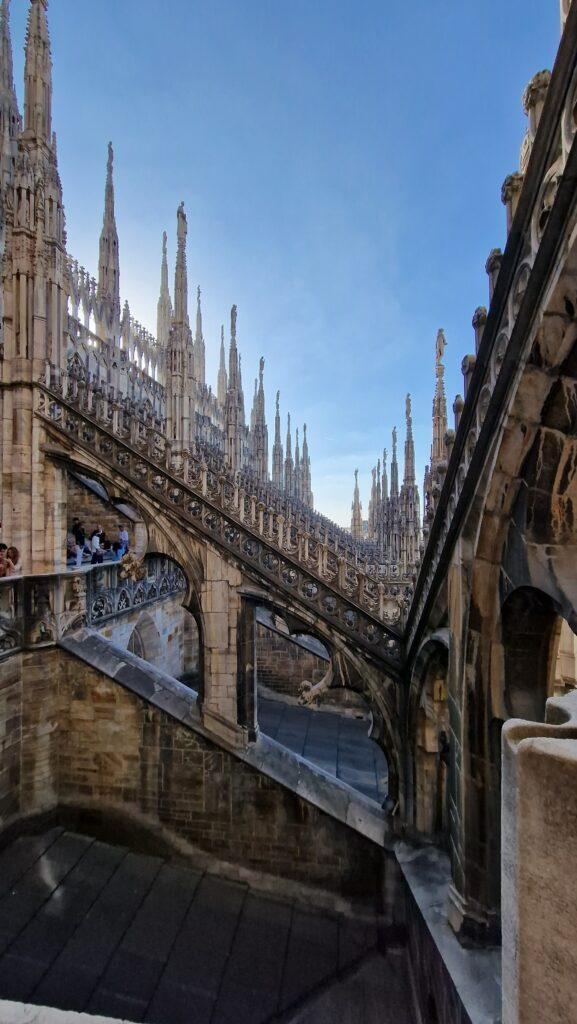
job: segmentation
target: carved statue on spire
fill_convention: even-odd
[[[179,244],[185,244],[187,233],[187,219],[184,210],[184,201],[182,201],[177,210],[177,237]]]
[[[438,367],[441,364],[446,346],[446,341],[444,331],[443,329],[439,329],[437,334],[436,349],[436,363]]]

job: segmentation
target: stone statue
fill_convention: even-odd
[[[446,346],[446,341],[444,332],[441,328],[437,333],[436,350],[436,359],[438,364],[442,360]]]

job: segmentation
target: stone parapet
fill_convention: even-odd
[[[575,886],[575,850],[577,842],[577,692],[548,700],[546,723],[541,724],[512,719],[503,726],[502,834],[503,1024],[568,1024],[576,1020],[574,992],[577,963],[574,937],[577,902]]]
[[[164,556],[151,556],[140,563],[138,573],[130,572],[123,562],[108,563],[100,566],[89,566],[64,572],[8,577],[0,580],[0,660],[19,651],[54,645],[70,631],[88,624],[96,627],[163,599],[186,594],[186,580],[180,568]]]

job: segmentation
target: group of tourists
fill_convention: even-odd
[[[75,517],[71,526],[69,546],[77,567],[82,566],[85,556],[90,557],[90,564],[94,565],[103,563],[105,556],[112,557],[113,560],[118,561],[129,551],[129,535],[125,525],[118,523],[118,535],[116,540],[112,541],[107,537],[102,526],[98,524],[88,537],[84,526],[79,518]]]
[[[20,575],[22,570],[22,566],[18,549],[13,546],[9,546],[4,543],[0,543],[0,578],[8,576],[13,576]]]

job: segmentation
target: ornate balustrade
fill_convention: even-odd
[[[508,238],[505,253],[492,252],[487,263],[491,298],[489,310],[478,308],[473,319],[477,355],[466,356],[463,365],[466,388],[465,401],[423,557],[407,622],[405,638],[408,651],[414,650],[426,623],[431,604],[446,574],[452,550],[482,473],[487,453],[497,434],[510,390],[532,341],[531,333],[537,311],[557,266],[557,257],[564,241],[576,227],[575,182],[577,175],[577,118],[577,8],[570,12],[553,74],[548,84],[547,95],[536,135],[523,145],[523,174],[510,175],[504,183],[502,197],[507,208]],[[534,80],[542,88],[543,73]]]
[[[23,649],[25,644],[24,595],[24,580],[20,577],[11,577],[0,580],[0,659]]]
[[[106,300],[99,300],[96,280],[69,255],[68,260],[68,277],[72,310],[70,320],[72,337],[77,336],[79,327],[81,336],[100,352],[109,353],[111,349],[122,352],[130,368],[143,374],[151,385],[156,384],[162,369],[163,353],[157,339],[131,315],[128,303],[124,303],[122,315],[110,308]],[[117,335],[117,345],[112,345],[103,338],[89,330],[89,326],[91,315],[101,327],[107,338]]]
[[[78,374],[84,373],[91,376],[98,385],[112,387],[124,397],[137,402],[141,405],[147,404],[160,420],[164,415],[165,390],[163,385],[138,364],[129,349],[102,339],[73,316],[68,316],[69,355],[67,364]]]
[[[52,429],[98,459],[137,488],[148,493],[168,508],[169,514],[188,524],[241,561],[250,573],[271,582],[294,602],[306,605],[365,650],[396,669],[401,655],[399,627],[410,597],[410,582],[375,580],[354,563],[338,555],[312,533],[300,528],[289,507],[286,516],[265,504],[225,474],[215,472],[194,452],[174,451],[163,433],[144,423],[103,392],[95,396],[91,383],[64,375],[59,382],[37,387],[36,411]]]
[[[180,568],[168,558],[161,556],[149,556],[143,562],[136,572],[127,572],[124,563],[111,563],[98,567],[87,576],[86,601],[86,623],[97,628],[103,622],[171,596],[184,595],[187,586],[185,577]]]
[[[22,650],[53,645],[68,632],[86,625],[96,628],[102,623],[171,596],[182,595],[186,592],[186,580],[180,568],[168,558],[161,556],[149,556],[134,569],[121,562],[85,568],[64,573],[0,578],[0,659]]]

